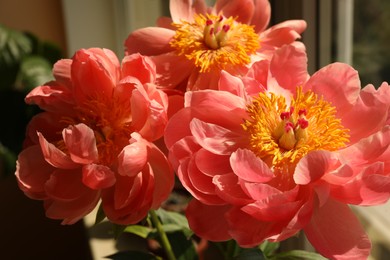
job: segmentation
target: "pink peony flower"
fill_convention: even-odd
[[[26,103],[38,105],[44,111],[33,118],[29,124],[24,149],[18,157],[16,175],[19,186],[27,196],[34,199],[43,200],[47,217],[55,219],[63,219],[62,224],[72,224],[79,220],[95,208],[100,199],[105,213],[110,220],[119,224],[135,223],[144,218],[150,208],[158,208],[161,202],[167,198],[173,186],[173,172],[165,156],[152,142],[162,136],[167,120],[167,96],[153,84],[155,77],[155,66],[149,59],[137,54],[125,57],[121,67],[117,58],[110,50],[93,48],[76,52],[73,58],[58,61],[54,66],[53,72],[55,80],[32,90],[26,97]]]
[[[150,56],[157,65],[157,83],[168,88],[189,89],[206,89],[215,87],[222,69],[234,75],[244,75],[247,71],[250,64],[259,59],[269,59],[274,51],[285,44],[293,43],[306,28],[306,23],[302,20],[289,20],[266,29],[270,19],[270,5],[268,0],[228,0],[217,0],[214,6],[208,7],[204,0],[170,0],[170,6],[171,18],[163,17],[158,20],[158,27],[147,27],[132,32],[125,41],[126,53],[139,53]]]
[[[201,237],[215,241],[234,239],[243,247],[252,247],[266,240],[281,241],[303,230],[311,243],[324,256],[334,259],[366,259],[369,254],[371,244],[361,225],[349,208],[348,204],[363,205],[374,205],[386,202],[390,195],[390,128],[387,124],[390,105],[390,87],[385,82],[376,90],[371,84],[361,89],[358,73],[346,64],[336,63],[326,66],[309,78],[306,69],[306,53],[287,44],[277,51],[271,61],[265,60],[255,63],[244,77],[236,77],[223,71],[217,90],[188,91],[185,95],[185,107],[172,117],[167,126],[165,138],[171,160],[183,185],[194,197],[187,209],[186,213],[191,229]]]

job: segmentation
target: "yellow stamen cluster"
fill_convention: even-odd
[[[320,98],[314,93],[310,91],[303,93],[299,86],[296,94],[287,108],[286,99],[282,96],[278,96],[272,93],[260,93],[258,97],[247,107],[247,112],[249,117],[242,125],[244,129],[249,135],[250,149],[260,158],[276,171],[291,172],[295,167],[299,160],[309,152],[315,150],[322,150],[335,151],[345,146],[349,141],[349,130],[343,127],[341,120],[336,117],[336,109],[332,104]]]
[[[253,26],[239,23],[232,16],[226,19],[221,16],[208,14],[205,16],[201,14],[195,16],[194,22],[183,21],[179,23],[172,24],[177,28],[176,33],[170,43],[171,46],[176,49],[178,55],[181,55],[194,62],[195,66],[199,68],[200,72],[208,72],[212,70],[218,70],[225,69],[230,66],[243,65],[250,63],[250,55],[255,53],[259,46],[259,37],[255,32]]]

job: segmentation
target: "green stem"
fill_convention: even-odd
[[[168,259],[171,260],[176,260],[176,258],[173,252],[171,245],[159,219],[154,209],[149,211],[151,218],[152,222],[156,229],[160,237],[162,246],[164,249]]]

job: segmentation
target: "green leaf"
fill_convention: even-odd
[[[282,259],[291,260],[325,260],[328,258],[325,258],[319,254],[318,253],[310,252],[302,250],[290,250],[292,251],[283,252],[275,255],[269,258],[269,259],[276,260],[284,260]]]
[[[16,159],[16,155],[9,150],[8,148],[4,146],[0,143],[0,178],[10,175],[15,172],[16,167],[15,169],[16,164],[15,163]]]
[[[0,24],[0,66],[11,66],[20,62],[25,55],[31,53],[32,49],[32,43],[30,39],[23,33],[19,31],[10,29]]]
[[[115,239],[116,239],[122,234],[126,227],[126,226],[123,225],[113,224],[113,231]]]
[[[180,230],[184,233],[187,238],[191,237],[193,233],[190,229],[186,217],[182,214],[176,212],[168,211],[164,210],[160,208],[156,212],[160,219],[163,225],[164,231],[168,233],[171,232],[175,232]]]
[[[185,236],[183,232],[174,232],[172,233],[167,233],[168,238],[172,247],[175,256],[176,256],[177,260],[197,260],[198,256],[195,249],[193,241]]]
[[[22,84],[24,90],[28,91],[32,89],[49,81],[54,80],[52,73],[52,65],[45,59],[39,56],[28,56],[23,59],[18,77],[18,81]]]
[[[32,44],[29,38],[21,32],[14,30],[8,28],[0,24],[0,85],[0,89],[11,89],[14,85],[19,70],[20,64],[23,58],[27,55],[31,53],[32,49]]]
[[[139,225],[128,225],[123,231],[123,232],[130,233],[134,234],[141,237],[145,239],[150,237],[151,232],[153,232],[156,230],[145,226]]]
[[[252,248],[250,249],[245,249],[242,251],[235,257],[234,256],[234,260],[265,260],[267,259],[264,255],[262,251],[258,248]]]
[[[104,258],[107,258],[115,260],[131,260],[135,259],[140,260],[161,260],[161,258],[156,256],[149,253],[138,251],[122,251],[124,252],[119,252],[112,255],[107,256]]]
[[[268,257],[275,253],[275,252],[279,247],[280,243],[278,242],[274,242],[264,241],[259,247],[260,249],[266,257]]]

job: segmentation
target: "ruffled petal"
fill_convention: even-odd
[[[134,177],[136,175],[144,168],[148,160],[148,157],[146,143],[142,141],[139,142],[135,141],[134,142],[124,147],[120,154],[118,156],[118,173],[124,176]]]
[[[98,153],[94,131],[85,124],[77,124],[79,125],[70,126],[63,130],[63,138],[71,159],[77,163],[83,164],[87,164],[98,161]]]
[[[304,86],[303,91],[311,90],[321,96],[326,100],[336,107],[338,117],[342,118],[345,112],[352,108],[353,104],[355,104],[360,92],[360,82],[358,72],[348,65],[341,63],[333,63],[317,71],[308,81]]]
[[[75,223],[80,220],[93,210],[96,206],[100,198],[99,192],[90,190],[84,193],[83,195],[76,199],[68,202],[69,201],[45,200],[44,205],[46,212],[46,216],[53,219],[62,219],[62,224],[65,225],[65,224],[70,225]]]
[[[300,160],[296,167],[293,177],[296,184],[305,185],[315,182],[328,172],[334,169],[338,166],[338,159],[335,154],[327,151],[320,150],[318,151],[314,151],[310,152],[304,157]]]
[[[237,148],[237,144],[242,143],[242,136],[235,133],[227,129],[214,124],[206,123],[198,119],[194,118],[190,123],[191,132],[198,144],[207,150],[213,153],[221,155],[227,155],[233,153]]]
[[[311,244],[324,256],[333,259],[366,259],[369,255],[371,247],[371,244],[363,228],[348,206],[334,201],[328,200],[328,202],[314,212],[310,223],[304,229],[306,235]]]
[[[289,90],[294,94],[296,87],[301,86],[310,78],[307,72],[307,57],[305,52],[295,48],[291,45],[287,45],[276,51],[271,61],[270,66],[270,72],[277,82],[279,86]]]
[[[50,199],[58,201],[62,201],[67,202],[75,200],[83,196],[89,189],[80,181],[81,177],[81,168],[71,170],[62,170],[56,169],[50,176],[50,177],[45,184],[45,189],[46,193]]]
[[[272,179],[274,175],[269,166],[265,163],[259,158],[251,151],[246,149],[238,149],[232,153],[230,157],[230,164],[232,168],[234,173],[240,178],[246,181],[253,182],[263,183],[268,181]]]
[[[88,187],[92,189],[97,190],[104,189],[110,187],[115,184],[116,181],[115,174],[110,168],[104,165],[92,164],[87,164],[89,165],[84,165],[82,169],[82,183]]]
[[[216,13],[218,13],[222,12],[222,14],[226,17],[237,17],[237,21],[244,24],[248,24],[252,19],[253,18],[254,10],[255,5],[253,0],[218,0],[215,5]]]
[[[243,190],[240,185],[238,177],[232,173],[222,175],[218,175],[213,178],[213,182],[216,188],[214,192],[226,202],[233,205],[244,205],[253,202],[253,199],[249,197]]]
[[[342,118],[342,122],[345,127],[349,129],[350,138],[350,142],[353,143],[376,132],[382,128],[388,122],[386,122],[389,115],[390,97],[390,87],[384,84],[377,90],[371,85],[363,88],[353,107],[347,112],[343,113]]]
[[[73,85],[73,92],[77,102],[79,102],[81,106],[87,98],[94,97],[104,97],[111,98],[113,90],[120,77],[120,67],[118,59],[112,51],[105,49],[92,48],[87,50],[83,49],[80,50],[75,53],[71,69],[71,74]]]
[[[231,206],[226,205],[216,206],[211,206],[203,204],[193,198],[188,205],[186,211],[186,216],[188,220],[190,228],[198,235],[203,238],[213,241],[224,241],[230,239],[231,237],[228,231],[228,224],[225,217],[225,213],[229,210]]]
[[[44,138],[42,134],[38,132],[39,141],[41,148],[43,156],[48,163],[57,168],[66,169],[72,169],[80,167],[80,165],[72,160],[70,156],[69,156],[59,149],[54,145],[50,143]]]
[[[156,76],[156,69],[155,65],[152,60],[148,57],[140,55],[138,52],[134,54],[125,56],[122,62],[122,76],[124,77],[128,76],[132,76],[138,79],[142,84],[155,82]]]
[[[130,54],[139,53],[142,55],[151,56],[158,55],[169,52],[173,50],[169,43],[175,32],[172,30],[164,28],[152,27],[146,27],[133,31],[124,42],[126,54]]]
[[[15,174],[18,182],[19,188],[29,197],[33,199],[45,199],[47,196],[44,187],[46,182],[50,177],[50,176],[55,169],[54,167],[47,163],[42,154],[40,147],[37,145],[31,146],[25,149],[19,154],[18,159],[16,163],[16,170]]]

